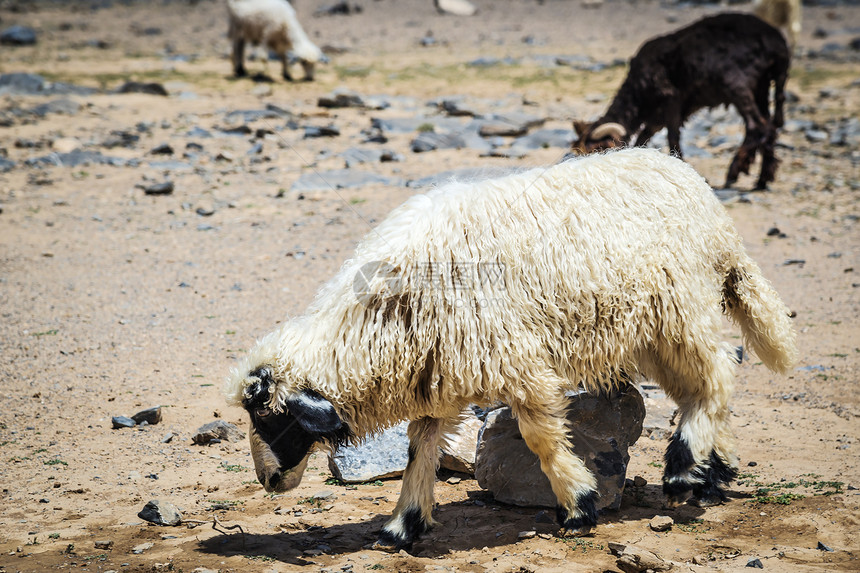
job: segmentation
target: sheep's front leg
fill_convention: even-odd
[[[404,474],[401,494],[392,517],[381,531],[374,548],[388,550],[398,550],[402,548],[409,548],[417,537],[429,529],[434,523],[431,515],[434,503],[433,491],[439,459],[439,442],[442,428],[440,420],[432,418],[423,418],[411,422],[408,427],[409,445],[409,454],[408,463]]]
[[[520,431],[527,445],[540,459],[542,471],[548,478],[559,503],[556,509],[558,520],[561,526],[559,533],[561,537],[581,536],[590,533],[597,522],[596,497],[596,480],[580,458],[573,454],[568,436],[564,397],[560,396],[557,402],[538,407],[520,405],[512,407],[518,419]]]
[[[244,65],[244,56],[245,40],[240,37],[236,37],[233,39],[232,52],[232,61],[235,77],[243,77],[247,75],[247,72]]]
[[[292,82],[293,78],[289,70],[289,54],[285,51],[279,56],[282,64],[282,75],[285,80]]]

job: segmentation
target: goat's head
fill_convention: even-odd
[[[263,365],[248,373],[241,403],[250,415],[251,425],[249,432],[251,451],[258,479],[267,491],[288,491],[299,484],[311,453],[317,445],[335,447],[346,440],[350,433],[349,428],[341,419],[332,404],[321,395],[310,389],[299,389],[283,398],[279,398],[273,367]]]
[[[626,145],[629,138],[627,131],[622,125],[613,122],[601,123],[589,123],[581,121],[574,121],[573,126],[579,138],[579,139],[572,144],[572,150],[581,154],[585,154]]]

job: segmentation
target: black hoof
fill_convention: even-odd
[[[663,479],[663,490],[669,506],[676,506],[685,502],[703,507],[707,507],[723,503],[728,499],[722,487],[732,481],[737,476],[737,470],[724,462],[713,450],[706,465],[694,466],[693,456],[688,446],[677,433],[672,436],[664,458],[665,464],[665,471]]]
[[[386,551],[397,551],[401,549],[410,549],[416,538],[430,528],[427,522],[422,518],[420,509],[411,507],[384,526],[377,541],[373,544],[373,548]]]
[[[557,518],[561,527],[558,533],[559,537],[579,537],[591,534],[597,523],[596,492],[592,491],[587,494],[580,497],[577,501],[576,516],[571,518],[568,510],[561,506],[556,507]]]

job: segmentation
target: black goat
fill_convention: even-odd
[[[700,20],[673,33],[647,41],[631,61],[628,75],[605,115],[594,123],[573,122],[580,139],[573,143],[573,150],[585,153],[625,145],[636,135],[635,146],[642,146],[660,129],[667,127],[670,150],[681,158],[680,129],[685,120],[697,110],[722,104],[735,106],[745,122],[746,135],[729,168],[725,185],[729,187],[736,182],[740,172],[748,173],[757,152],[762,154],[762,166],[756,189],[764,189],[774,178],[778,162],[774,154],[777,131],[783,124],[784,87],[788,75],[790,52],[785,40],[777,29],[750,14],[725,13]],[[774,113],[772,119],[769,108],[769,92],[771,83],[775,84]]]

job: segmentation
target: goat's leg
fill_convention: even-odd
[[[765,140],[761,147],[762,161],[760,175],[756,185],[756,189],[763,190],[767,188],[768,183],[774,181],[776,172],[779,162],[775,155],[775,146],[777,134],[776,128],[772,125],[768,125]]]
[[[680,112],[677,114],[670,114],[667,118],[667,137],[670,153],[680,159],[683,159],[683,155],[680,143],[680,130],[682,123]]]
[[[383,528],[374,547],[379,549],[394,550],[409,548],[417,537],[426,531],[435,523],[431,516],[434,503],[433,491],[438,464],[439,452],[438,446],[442,430],[441,420],[432,418],[421,418],[410,423],[408,428],[409,442],[409,457],[402,483],[401,493],[392,517]]]
[[[650,123],[646,123],[646,124],[637,136],[634,146],[636,147],[643,146],[647,143],[660,128],[655,125]]]
[[[655,352],[652,368],[643,369],[657,381],[679,406],[681,416],[678,429],[672,437],[665,454],[663,489],[671,506],[683,502],[692,493],[692,502],[702,506],[718,504],[727,499],[722,487],[736,477],[738,464],[733,435],[730,428],[728,403],[733,386],[734,370],[737,360],[735,349],[717,342],[715,334],[696,337],[696,333],[685,333],[684,340],[700,340],[692,347],[667,343]]]
[[[730,165],[726,180],[725,187],[729,187],[736,182],[740,173],[748,174],[757,152],[764,141],[766,134],[766,127],[769,123],[761,113],[758,108],[754,94],[745,86],[744,88],[737,88],[737,96],[733,102],[737,110],[744,120],[745,124],[745,138],[736,153]]]
[[[244,56],[245,40],[240,37],[234,37],[232,44],[232,61],[235,77],[244,77],[248,75],[244,64]]]
[[[511,404],[518,421],[520,431],[528,447],[539,457],[542,471],[548,478],[559,504],[556,509],[558,520],[561,526],[559,533],[561,537],[586,535],[591,532],[597,521],[596,498],[596,480],[580,458],[573,454],[568,437],[567,422],[565,414],[566,400],[561,393],[555,401],[543,404]]]

